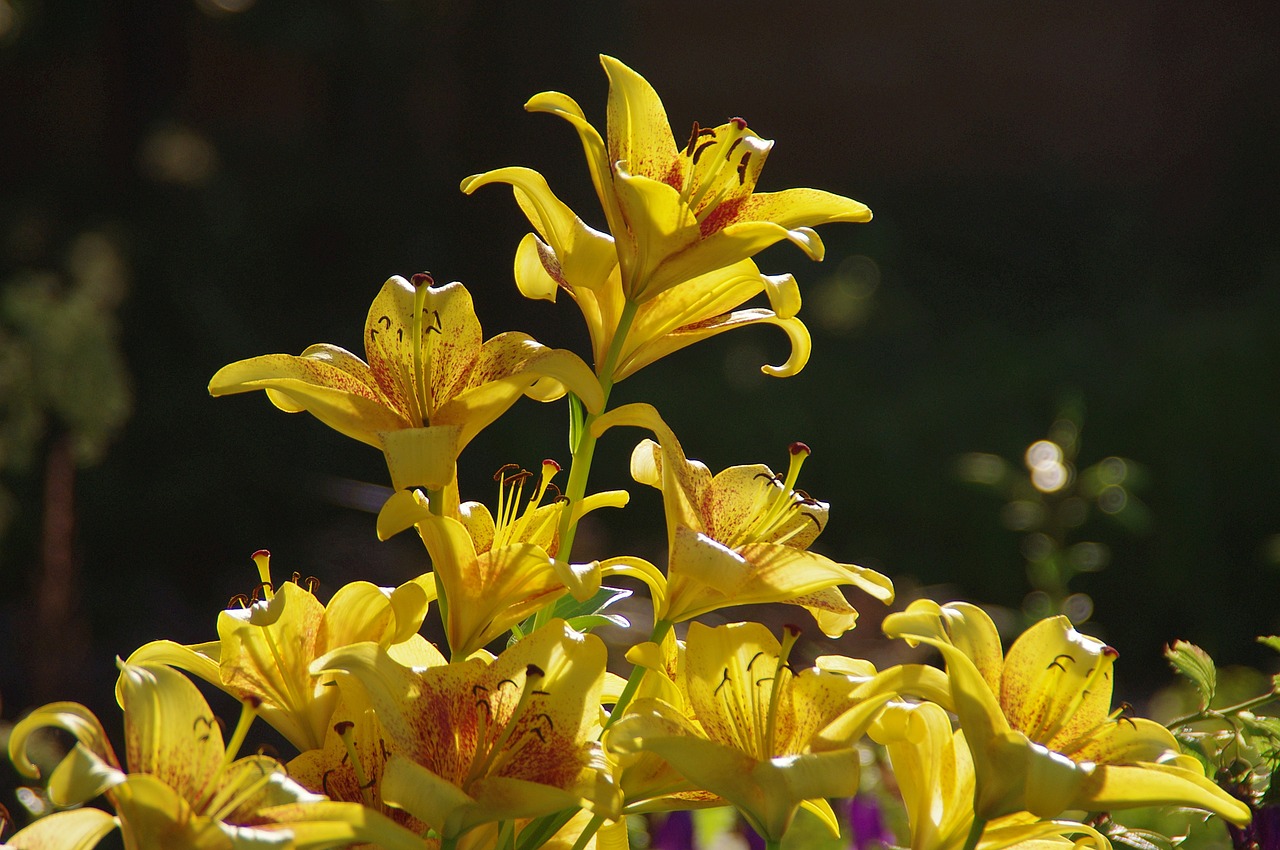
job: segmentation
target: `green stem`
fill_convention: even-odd
[[[444,628],[445,640],[447,645],[449,641],[449,608],[446,590],[437,570],[435,570],[434,580],[437,596],[437,604],[441,621]],[[430,512],[437,516],[443,516],[444,510],[444,493],[443,488],[439,490],[428,490],[428,503]],[[450,657],[452,657],[452,647],[450,647]]]
[[[577,525],[572,519],[573,508],[584,498],[597,440],[591,433],[591,426],[600,414],[588,413],[585,418],[579,443],[574,447],[569,477],[565,490],[566,504],[561,513],[558,534],[560,543],[556,557],[566,562],[571,558]],[[639,305],[628,301],[624,306],[610,347],[598,377],[603,394],[604,403],[599,413],[606,411],[613,384],[613,375],[624,344],[636,316]],[[534,629],[541,627],[550,619],[551,606],[547,605],[535,614]]]
[[[976,850],[986,826],[987,821],[975,815],[973,823],[965,842],[963,850]]]
[[[1278,696],[1276,692],[1272,691],[1257,696],[1232,706],[1220,709],[1203,708],[1199,711],[1171,721],[1165,724],[1166,728],[1170,729],[1196,722],[1207,720],[1219,720],[1230,723],[1229,716],[1244,711],[1249,711],[1275,700]]]
[[[633,667],[627,682],[604,725],[602,732],[608,730],[616,720],[620,719],[625,709],[630,703],[643,679],[647,668],[638,665]],[[673,625],[669,620],[657,620],[649,640],[660,646]]]

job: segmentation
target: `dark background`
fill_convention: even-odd
[[[612,53],[645,75],[663,97],[677,134],[739,114],[775,145],[760,188],[821,187],[867,202],[873,223],[825,227],[828,262],[816,266],[786,245],[758,257],[766,273],[795,272],[804,290],[815,358],[801,376],[781,382],[758,375],[757,366],[786,357],[781,333],[737,331],[664,361],[619,385],[614,401],[654,400],[689,451],[715,468],[754,461],[785,469],[787,443],[800,438],[815,448],[800,485],[833,505],[822,551],[894,576],[905,599],[915,588],[1017,608],[1028,590],[1019,536],[1000,524],[1001,498],[958,480],[955,460],[966,451],[994,452],[1016,462],[1071,397],[1084,402],[1082,466],[1116,454],[1142,465],[1150,520],[1142,534],[1099,519],[1078,534],[1110,545],[1111,565],[1071,582],[1095,603],[1094,628],[1120,649],[1120,684],[1138,695],[1169,681],[1159,650],[1178,636],[1199,642],[1223,660],[1272,665],[1252,637],[1280,629],[1274,547],[1280,524],[1278,416],[1280,7],[1270,3],[633,3],[260,0],[230,12],[211,1],[81,2],[0,1],[0,278],[62,268],[77,233],[107,232],[131,269],[130,292],[119,311],[135,413],[101,462],[76,478],[77,606],[90,625],[88,643],[32,630],[43,480],[38,466],[6,475],[17,506],[0,551],[0,694],[6,719],[54,697],[89,702],[111,727],[112,660],[153,639],[211,640],[217,610],[255,581],[249,553],[270,547],[278,579],[297,569],[329,591],[356,577],[395,584],[426,568],[421,547],[408,539],[379,544],[354,482],[385,483],[381,457],[309,419],[277,413],[261,395],[212,400],[204,388],[215,369],[233,360],[330,341],[359,351],[364,312],[385,277],[422,271],[469,284],[487,335],[514,328],[586,354],[581,320],[571,303],[524,302],[511,282],[511,257],[527,226],[507,190],[457,191],[462,176],[508,164],[536,167],[586,220],[603,227],[575,134],[562,120],[521,110],[529,95],[552,88],[572,94],[602,128],[606,83],[595,54]],[[562,407],[523,402],[462,457],[463,496],[493,502],[491,474],[502,463],[566,457]],[[581,553],[659,555],[664,535],[657,499],[634,486],[629,511],[591,526]],[[606,437],[593,484],[628,487],[625,461],[639,431]],[[34,693],[31,665],[44,645],[71,659],[57,693]],[[863,641],[878,634],[876,604],[863,598]]]

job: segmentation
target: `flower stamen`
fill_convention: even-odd
[[[477,736],[476,757],[463,783],[463,788],[481,777],[490,774],[505,764],[529,743],[529,738],[536,733],[545,743],[545,735],[538,726],[534,726],[512,745],[509,752],[504,753],[514,733],[534,696],[546,696],[547,692],[537,688],[545,677],[545,672],[536,665],[530,664],[526,666],[524,686],[520,688],[520,695],[508,718],[494,741],[486,747],[484,743],[488,732],[488,723],[494,720],[492,707],[489,701],[488,689],[481,686],[472,689],[474,694],[477,688],[483,689],[486,695],[477,700],[477,709],[483,704],[485,717]],[[552,726],[551,718],[542,712],[534,716],[534,720],[543,719],[548,726]],[[515,680],[505,679],[497,685],[509,684],[516,688]]]
[[[343,721],[334,725],[334,730],[339,736],[346,750],[345,758],[351,765],[364,805],[374,807],[373,793],[374,781],[367,778],[354,738],[354,723],[350,721]]]

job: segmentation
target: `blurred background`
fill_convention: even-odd
[[[663,97],[677,135],[739,114],[775,145],[760,188],[819,187],[860,199],[876,212],[872,224],[826,226],[827,262],[813,265],[789,245],[759,256],[764,272],[797,274],[815,347],[811,365],[792,380],[765,378],[758,366],[786,358],[786,339],[766,329],[734,332],[667,359],[620,384],[614,401],[655,401],[692,455],[714,468],[759,461],[784,470],[791,440],[814,448],[799,485],[832,505],[832,522],[815,549],[892,575],[902,597],[969,598],[1001,607],[1005,624],[1061,609],[1118,648],[1121,694],[1134,701],[1171,680],[1160,649],[1177,637],[1195,641],[1224,661],[1275,667],[1253,636],[1280,631],[1280,402],[1280,168],[1280,7],[1267,2],[1011,4],[449,2],[445,0],[0,0],[0,709],[9,721],[39,702],[72,698],[96,708],[112,730],[113,660],[151,639],[211,640],[217,610],[257,581],[249,554],[269,547],[278,580],[295,571],[320,578],[322,595],[357,577],[393,585],[425,570],[425,552],[409,537],[378,544],[372,514],[387,473],[380,456],[309,419],[278,413],[261,394],[211,400],[207,379],[230,361],[329,341],[360,352],[365,309],[387,276],[424,271],[469,285],[487,334],[523,329],[547,344],[588,352],[573,303],[524,302],[512,285],[511,258],[528,225],[505,189],[458,192],[461,177],[504,165],[534,166],[579,214],[603,227],[575,134],[563,121],[522,111],[527,97],[550,88],[572,94],[602,127],[606,85],[596,54],[612,53],[645,75]],[[476,441],[461,461],[463,497],[493,502],[497,467],[567,458],[564,406],[523,402]],[[634,553],[661,561],[665,537],[658,498],[628,481],[625,463],[639,431],[607,436],[593,472],[593,487],[631,487],[632,507],[591,524],[578,555]],[[861,597],[862,625],[832,650],[878,653],[878,604]]]

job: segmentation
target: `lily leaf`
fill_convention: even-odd
[[[621,615],[613,614],[591,614],[567,619],[568,624],[577,631],[587,633],[602,625],[613,625],[624,629],[630,627],[630,621]]]
[[[628,589],[603,586],[592,596],[586,600],[579,602],[570,595],[564,595],[557,602],[552,611],[552,616],[568,620],[586,615],[598,614],[619,601],[632,595],[632,591]]]
[[[617,602],[632,595],[632,591],[628,589],[603,586],[594,595],[583,601],[578,601],[570,594],[563,594],[553,607],[551,613],[553,617],[566,620],[575,630],[585,633],[601,625],[609,624],[627,628],[630,624],[627,619],[619,615],[603,615],[602,612]],[[508,647],[534,630],[534,617],[529,617],[522,623],[512,627]]]
[[[571,453],[576,453],[584,430],[585,420],[585,410],[581,401],[574,393],[570,392],[567,396],[569,407],[569,445]]]
[[[1175,671],[1187,678],[1194,684],[1201,697],[1201,710],[1209,707],[1216,693],[1216,666],[1212,658],[1201,648],[1186,641],[1179,640],[1165,650],[1165,656]]]

